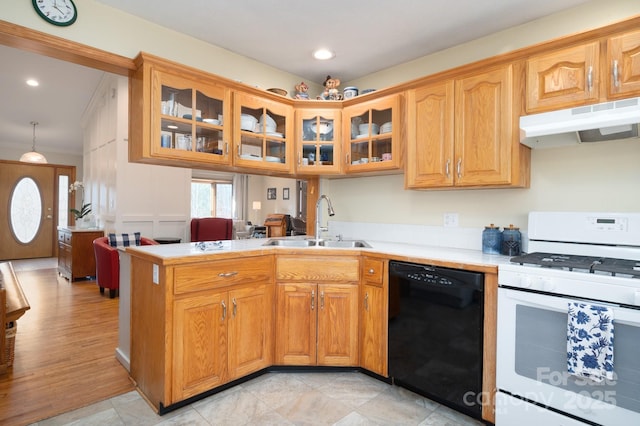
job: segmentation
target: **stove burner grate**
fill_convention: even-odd
[[[629,276],[635,278],[640,278],[640,261],[633,260],[575,255],[567,255],[551,253],[536,252],[513,257],[510,260],[511,263],[517,263],[521,265],[533,265],[550,268],[562,269],[571,271],[575,270],[592,273],[603,273],[613,276],[620,275]]]
[[[623,259],[603,258],[602,262],[593,266],[593,272],[605,272],[614,276],[617,275],[622,275],[631,276],[634,278],[640,278],[640,261]]]
[[[591,256],[569,255],[550,253],[537,252],[514,257],[509,260],[513,263],[536,265],[552,268],[558,268],[572,270],[577,269],[592,272],[592,266],[602,261],[603,258]]]

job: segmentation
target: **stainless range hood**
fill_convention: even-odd
[[[592,105],[544,113],[528,115],[520,117],[520,138],[522,143],[533,148],[549,148],[587,142],[594,142],[632,138],[638,138],[638,123],[640,123],[640,98],[632,98],[623,100]]]

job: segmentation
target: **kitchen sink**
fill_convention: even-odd
[[[322,240],[318,242],[320,246],[328,247],[343,248],[370,248],[370,245],[364,241],[360,240]]]
[[[272,246],[295,247],[307,247],[316,246],[316,240],[306,239],[302,240],[298,239],[270,239],[262,245],[267,246]]]
[[[265,246],[300,247],[313,247],[317,246],[321,247],[344,248],[367,248],[371,247],[369,244],[361,240],[321,240],[317,241],[312,239],[270,239],[263,244]]]

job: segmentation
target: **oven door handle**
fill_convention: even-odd
[[[574,302],[590,304],[597,306],[603,306],[609,308],[612,312],[615,323],[619,323],[638,327],[640,324],[640,309],[636,309],[627,307],[623,307],[618,304],[596,301],[564,296],[535,293],[501,287],[498,289],[499,299],[504,298],[509,299],[510,303],[523,305],[555,312],[564,313],[568,313],[568,303]]]

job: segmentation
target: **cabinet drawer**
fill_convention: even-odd
[[[205,290],[214,288],[251,282],[270,282],[272,279],[272,256],[261,256],[238,259],[221,260],[190,265],[176,266],[174,274],[174,290],[176,294]]]
[[[287,281],[338,282],[342,283],[359,281],[359,259],[354,257],[321,256],[315,257],[293,256],[278,256],[276,262],[276,281]]]
[[[363,280],[371,284],[382,285],[384,281],[384,270],[385,262],[380,259],[364,258],[362,265],[362,272]]]
[[[58,232],[58,241],[68,244],[70,243],[71,239],[71,234],[66,232]]]

